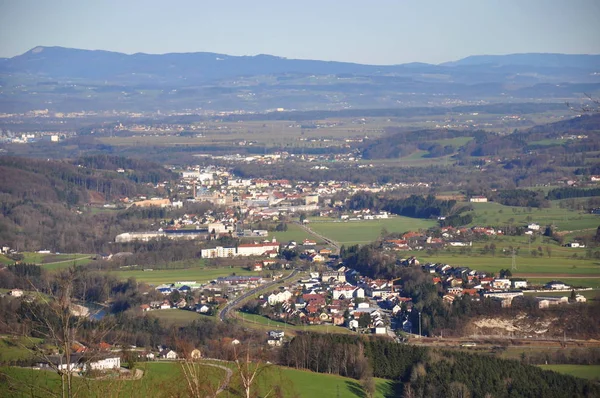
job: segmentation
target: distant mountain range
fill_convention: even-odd
[[[600,91],[600,55],[536,54],[486,55],[474,56],[438,65],[415,63],[399,65],[367,65],[341,62],[289,59],[269,55],[235,56],[213,53],[128,54],[57,47],[37,47],[21,55],[0,60],[0,83],[4,87],[0,97],[0,111],[6,111],[39,107],[42,102],[55,109],[70,110],[113,107],[138,110],[194,108],[263,110],[275,107],[302,109],[341,109],[347,107],[389,107],[422,105],[431,102],[432,97],[458,100],[515,101],[536,99],[575,98],[585,92]]]

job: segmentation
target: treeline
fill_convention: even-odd
[[[407,198],[403,198],[399,199],[386,196],[378,196],[372,193],[363,191],[357,193],[349,198],[348,209],[355,210],[370,209],[374,211],[379,211],[383,210],[395,214],[413,218],[429,218],[443,216],[449,214],[457,203],[455,200],[438,200],[432,195],[424,196],[412,195]]]
[[[309,334],[299,334],[281,352],[280,361],[283,365],[325,373],[334,373],[359,379],[364,378],[369,367],[374,376],[398,381],[396,388],[398,395],[435,397],[466,396],[480,397],[491,396],[550,397],[590,397],[600,394],[600,387],[585,380],[548,371],[516,361],[454,351],[435,350],[409,345],[403,345],[384,338],[363,338],[356,336]]]
[[[600,196],[600,188],[592,188],[588,189],[578,188],[564,187],[566,188],[556,188],[548,191],[547,198],[549,200],[558,200],[563,199],[574,198],[589,197]]]
[[[545,198],[543,192],[524,189],[512,189],[508,190],[503,190],[498,193],[495,198],[497,202],[507,206],[536,207],[548,207],[549,205]]]

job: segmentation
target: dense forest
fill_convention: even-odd
[[[394,198],[389,196],[379,195],[364,191],[357,193],[350,198],[347,205],[350,210],[355,210],[370,209],[373,211],[386,211],[395,214],[413,218],[433,218],[448,215],[455,207],[457,202],[454,200],[438,200],[433,195],[423,196],[412,195],[407,198]]]

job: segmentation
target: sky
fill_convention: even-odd
[[[213,1],[195,0],[0,0],[0,57],[10,57],[21,54],[37,46],[58,46],[87,49],[98,49],[128,53],[213,52],[234,55],[270,54],[290,58],[313,59],[376,64],[396,64],[412,62],[438,63],[460,59],[470,55],[542,52],[600,54],[600,0],[294,0],[217,0]]]

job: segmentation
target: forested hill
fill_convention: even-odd
[[[140,193],[145,193],[147,187],[137,184],[137,182],[155,182],[175,179],[175,175],[160,166],[147,162],[130,160],[123,158],[102,155],[82,158],[73,162],[12,157],[0,157],[0,193],[11,196],[10,201],[15,200],[37,202],[55,202],[64,204],[68,206],[86,203],[90,201],[90,191],[100,194],[106,199],[113,199],[120,196],[133,196]],[[124,172],[118,173],[117,168],[123,168]]]
[[[483,138],[487,133],[483,131],[474,131],[443,129],[435,129],[411,131],[403,131],[398,128],[387,128],[385,135],[378,139],[365,141],[361,148],[362,154],[365,159],[376,159],[397,158],[407,156],[418,150],[429,151],[428,157],[438,157],[453,154],[460,148],[456,145],[443,141],[459,137],[479,137]]]
[[[588,151],[600,151],[600,113],[571,118],[550,124],[536,126],[526,130],[516,130],[512,134],[504,135],[478,130],[464,130],[436,129],[409,131],[403,131],[398,128],[388,128],[383,136],[373,140],[367,140],[358,147],[365,159],[385,159],[406,157],[418,151],[426,151],[425,157],[438,157],[452,155],[479,156],[501,155],[509,158],[514,155],[523,155],[535,150],[538,154],[547,153],[555,158]],[[462,137],[471,139],[455,140]],[[573,135],[582,137],[572,138]]]
[[[145,183],[173,179],[174,175],[160,166],[149,163],[114,157],[101,156],[84,158],[74,161],[61,161],[11,157],[0,157],[0,242],[18,250],[32,250],[49,249],[61,251],[77,252],[93,250],[95,242],[106,242],[114,237],[110,231],[104,231],[106,222],[99,220],[92,220],[86,204],[91,203],[102,203],[122,197],[130,197],[138,195],[157,195],[157,190]],[[122,172],[118,172],[115,166],[128,167]]]

